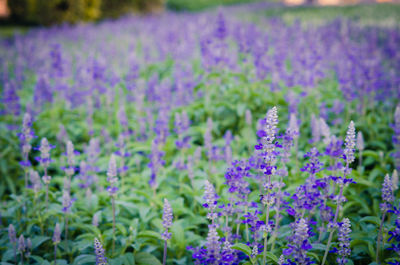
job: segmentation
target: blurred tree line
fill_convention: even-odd
[[[148,13],[161,12],[164,7],[164,0],[9,0],[8,5],[11,12],[11,19],[23,23],[49,25],[52,24],[58,24],[66,22],[71,23],[75,23],[81,21],[92,21],[106,17],[117,17],[121,15],[133,12]]]

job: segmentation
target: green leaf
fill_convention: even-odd
[[[320,261],[320,260],[317,254],[316,254],[312,252],[308,252],[307,255],[315,259],[317,262],[318,264]]]
[[[134,255],[131,253],[125,253],[122,257],[124,263],[122,264],[129,265],[134,265],[136,264],[135,261]]]
[[[33,255],[29,257],[33,259],[38,263],[36,264],[46,265],[50,265],[50,263],[46,260],[38,256]]]
[[[320,250],[325,251],[326,249],[326,245],[318,243],[312,243],[314,244],[310,244],[312,245],[312,249],[315,250]]]
[[[149,238],[157,240],[161,240],[161,235],[158,233],[154,231],[148,230],[144,231],[142,231],[138,233],[137,238]]]
[[[79,255],[79,256],[75,258],[74,263],[74,264],[78,265],[79,263],[79,265],[87,263],[94,264],[92,263],[96,262],[96,259],[94,255],[82,254],[84,255]]]
[[[279,262],[278,256],[277,258],[273,253],[269,252],[267,252],[266,255],[267,259],[269,259],[271,261],[275,262],[277,265]]]
[[[32,242],[32,249],[34,249],[40,246],[40,245],[51,238],[44,236],[36,236],[31,240]]]
[[[242,243],[237,243],[232,246],[232,249],[235,249],[241,251],[250,257],[251,257],[251,255],[252,251],[251,251],[250,247]]]
[[[370,222],[375,224],[379,226],[380,224],[380,219],[378,217],[374,216],[367,216],[362,218],[358,221],[361,222]]]
[[[161,265],[160,261],[153,255],[149,253],[145,252],[138,252],[140,253],[136,253],[134,257],[137,265]]]

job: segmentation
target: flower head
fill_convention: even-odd
[[[208,213],[207,217],[212,220],[214,220],[217,216],[215,212],[215,210],[217,206],[217,201],[218,197],[216,193],[213,185],[207,180],[205,182],[205,189],[204,198],[206,202],[207,203],[203,204],[204,207],[209,209],[210,212]]]
[[[96,265],[108,265],[107,260],[105,256],[105,250],[104,250],[102,245],[98,239],[96,237],[94,240],[94,246],[96,258]]]
[[[347,259],[346,257],[350,255],[351,251],[350,246],[350,238],[351,228],[350,230],[351,225],[350,221],[348,218],[344,218],[342,223],[340,224],[338,234],[339,246],[339,248],[338,252],[339,256],[337,259],[338,264],[343,265],[347,263]]]
[[[42,138],[39,149],[41,154],[39,158],[38,159],[42,166],[46,168],[47,168],[49,164],[51,161],[50,156],[50,152],[53,147],[53,146],[50,145],[47,139],[48,138]]]
[[[118,189],[116,186],[116,184],[118,180],[116,176],[117,176],[117,167],[116,163],[115,156],[116,155],[112,154],[109,162],[107,174],[108,177],[107,180],[111,186],[107,187],[107,191],[109,192],[110,196],[114,196],[118,190]]]
[[[383,203],[381,205],[381,209],[384,211],[386,211],[390,209],[391,204],[394,200],[393,189],[393,183],[388,173],[385,177],[383,183],[381,193],[382,191],[382,199]]]
[[[8,228],[8,234],[9,240],[11,244],[16,244],[17,241],[16,232],[14,227],[11,223]]]
[[[364,149],[364,140],[363,135],[361,131],[360,130],[357,134],[357,139],[356,146],[358,150],[363,151]]]
[[[25,239],[23,235],[22,234],[19,238],[18,243],[18,251],[23,252],[25,252],[26,248]]]
[[[162,234],[162,238],[163,240],[167,240],[171,238],[171,233],[168,232],[168,230],[172,225],[173,215],[171,206],[167,199],[164,199],[164,204],[163,213],[162,224],[165,230]]]
[[[348,127],[347,136],[346,134],[345,143],[345,147],[344,151],[345,159],[346,163],[349,164],[353,162],[355,158],[354,156],[356,141],[354,122],[352,121],[351,121]]]
[[[61,232],[60,227],[58,223],[56,223],[53,234],[52,240],[54,244],[56,244],[60,243],[61,239]]]

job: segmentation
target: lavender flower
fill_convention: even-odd
[[[27,238],[26,243],[26,255],[29,259],[30,254],[31,256],[32,246],[32,242],[30,238]]]
[[[18,240],[18,251],[22,252],[21,253],[25,252],[26,248],[25,239],[23,235],[21,235]]]
[[[269,179],[265,185],[270,185],[270,177],[275,169],[273,166],[276,158],[276,154],[274,141],[276,136],[277,130],[278,118],[277,113],[277,109],[278,108],[274,107],[268,111],[266,117],[263,121],[263,129],[257,132],[258,136],[261,137],[261,141],[255,147],[256,150],[263,150],[262,154],[265,164],[261,165],[260,169],[262,169]]]
[[[319,129],[320,133],[324,138],[324,140],[323,140],[325,144],[328,144],[330,140],[331,136],[330,131],[330,129],[325,120],[321,117],[320,116],[319,123]]]
[[[207,180],[205,182],[205,189],[204,198],[206,202],[206,203],[202,205],[209,210],[209,214],[208,212],[207,217],[209,219],[214,223],[214,221],[217,217],[217,213],[215,211],[217,206],[217,202],[218,196],[217,196],[213,185]]]
[[[355,122],[351,121],[348,127],[347,135],[346,136],[345,141],[345,145],[344,154],[345,160],[347,165],[352,163],[353,162],[355,158],[354,156],[355,148],[354,150],[356,143],[356,139],[354,123]]]
[[[393,191],[396,191],[398,189],[399,179],[398,173],[396,169],[393,172],[392,177]]]
[[[209,263],[207,264],[219,264],[218,261],[220,260],[220,256],[221,244],[219,240],[220,239],[217,230],[217,225],[215,224],[211,224],[210,226],[209,224],[209,229],[206,241],[206,245]]]
[[[114,196],[118,190],[118,189],[116,186],[117,180],[118,182],[117,175],[117,168],[116,159],[114,154],[112,154],[110,159],[109,162],[107,174],[107,181],[108,181],[110,185],[107,189],[107,192],[108,190],[110,196]]]
[[[72,142],[70,141],[68,141],[67,144],[67,162],[68,166],[65,171],[66,171],[66,173],[69,177],[73,175],[75,171],[74,167],[75,161],[74,154],[75,156],[74,146]]]
[[[17,239],[15,229],[13,225],[11,223],[8,228],[8,235],[10,243],[14,245],[15,244],[17,243]]]
[[[279,257],[278,264],[279,265],[284,265],[285,261],[284,255],[282,255]]]
[[[299,134],[299,126],[297,118],[295,114],[293,113],[291,113],[289,119],[289,124],[288,128],[291,132],[293,134],[293,138],[298,138]]]
[[[312,138],[311,142],[314,144],[318,143],[320,140],[321,134],[320,129],[320,125],[319,121],[314,114],[312,114],[311,121],[311,126]]]
[[[56,223],[53,234],[52,240],[55,245],[59,244],[61,240],[61,232],[60,227],[58,223]]]
[[[338,236],[339,244],[339,250],[338,252],[339,256],[337,259],[338,264],[343,265],[347,263],[347,256],[349,256],[351,252],[350,245],[350,238],[351,228],[350,230],[351,225],[350,221],[348,218],[344,218],[339,228]]]
[[[382,187],[382,198],[383,204],[382,202],[381,207],[382,211],[386,211],[390,209],[391,208],[391,204],[394,200],[393,189],[393,183],[389,175],[390,174],[386,174]]]
[[[25,113],[23,118],[22,133],[18,134],[21,141],[22,147],[22,151],[24,160],[22,163],[24,167],[30,166],[30,163],[28,159],[28,155],[32,147],[30,143],[34,136],[34,134],[31,127],[32,127],[32,119],[29,113]]]
[[[283,254],[286,256],[291,256],[291,260],[296,264],[301,264],[299,265],[308,264],[312,263],[307,255],[307,251],[313,248],[309,242],[309,228],[307,223],[305,219],[302,218],[294,223],[294,232],[292,236],[288,239],[291,244],[288,244],[288,248],[283,250]]]
[[[17,263],[17,258],[16,249],[17,241],[16,232],[14,227],[11,223],[8,228],[8,235],[10,243],[13,245],[14,253],[14,259],[16,265]]]
[[[72,205],[72,201],[70,196],[69,191],[68,189],[64,189],[62,199],[62,203],[63,209],[61,210],[65,213],[68,213],[70,209],[70,208]]]
[[[361,131],[360,130],[357,134],[357,138],[356,145],[357,148],[360,152],[364,150],[364,142],[363,135]]]
[[[165,230],[162,234],[161,236],[163,240],[167,240],[171,238],[171,233],[168,232],[168,230],[172,225],[173,215],[171,206],[166,198],[165,200],[164,198],[164,204],[163,213],[162,224]]]
[[[51,161],[50,156],[50,152],[52,148],[46,138],[42,138],[41,143],[39,149],[41,153],[40,158],[38,159],[43,167],[46,169]]]
[[[381,209],[383,213],[381,219],[380,226],[377,238],[376,257],[376,261],[379,265],[379,256],[381,249],[380,245],[382,240],[382,233],[385,217],[388,211],[390,211],[392,204],[391,204],[394,200],[393,189],[393,185],[392,181],[389,176],[388,173],[385,177],[382,187],[382,199],[383,203],[380,206]]]
[[[68,139],[68,135],[66,130],[63,124],[60,124],[59,127],[59,131],[56,137],[58,142],[63,145],[67,143]]]
[[[92,225],[96,227],[98,227],[99,223],[99,214],[97,213],[93,215],[92,220]]]
[[[168,232],[168,230],[172,225],[173,215],[171,206],[166,198],[165,200],[164,198],[164,204],[163,213],[162,224],[165,230],[164,231],[161,235],[161,238],[165,241],[164,244],[163,263],[163,265],[167,264],[166,263],[167,255],[167,240],[171,238],[171,233]]]
[[[118,188],[114,185],[116,184],[118,179],[116,178],[117,174],[117,167],[115,157],[114,153],[113,155],[112,153],[109,163],[107,174],[108,177],[107,180],[110,184],[110,185],[107,189],[111,198],[112,204],[113,227],[113,236],[112,249],[112,253],[114,253],[115,247],[115,231],[116,227],[115,208],[115,195],[118,190]]]
[[[150,186],[155,190],[157,187],[157,182],[156,178],[161,166],[165,164],[165,162],[162,158],[164,154],[164,152],[160,151],[158,147],[158,142],[154,139],[151,146],[150,163],[149,162],[148,166],[151,170],[151,174],[149,182]]]
[[[245,116],[245,120],[247,125],[250,126],[252,125],[252,115],[251,110],[247,109],[246,108]]]
[[[102,245],[98,239],[96,237],[94,240],[94,246],[96,258],[96,265],[108,265],[107,260],[105,256],[105,252]]]
[[[30,170],[29,172],[30,182],[32,183],[32,187],[36,197],[37,194],[40,190],[42,185],[41,184],[39,173],[34,170]]]
[[[204,135],[204,145],[207,151],[208,157],[210,162],[212,159],[212,148],[213,150],[212,141],[212,132],[213,122],[211,118],[209,117],[207,120],[207,127],[206,131]]]

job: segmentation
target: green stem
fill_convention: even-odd
[[[338,217],[340,205],[340,201],[343,194],[343,190],[344,186],[342,183],[340,186],[340,191],[339,196],[337,201],[337,205],[334,219],[333,224],[336,225],[336,224]],[[330,245],[332,240],[334,230],[332,227],[332,229],[330,232],[329,238],[327,243],[323,259],[321,265],[323,265],[325,264],[326,260],[329,250]]]
[[[167,255],[167,242],[165,239],[164,243],[164,247],[163,258],[163,265],[167,264],[166,263]]]
[[[65,218],[65,245],[67,255],[69,253],[68,238],[68,217],[66,213]]]
[[[112,198],[112,206],[113,222],[113,233],[112,250],[112,256],[114,256],[115,246],[115,237],[116,229],[115,212],[115,200],[114,196],[110,197]]]
[[[380,264],[379,259],[380,246],[382,238],[382,232],[384,220],[386,215],[386,211],[384,211],[382,217],[379,230],[377,241],[376,258],[376,263]]]
[[[263,259],[263,263],[261,264],[265,265],[266,263],[266,256],[268,240],[268,232],[263,232],[265,233],[264,242]],[[266,212],[266,225],[268,228],[269,218],[269,214],[270,206],[268,201]]]
[[[54,244],[54,265],[58,264],[57,263],[57,244]]]

